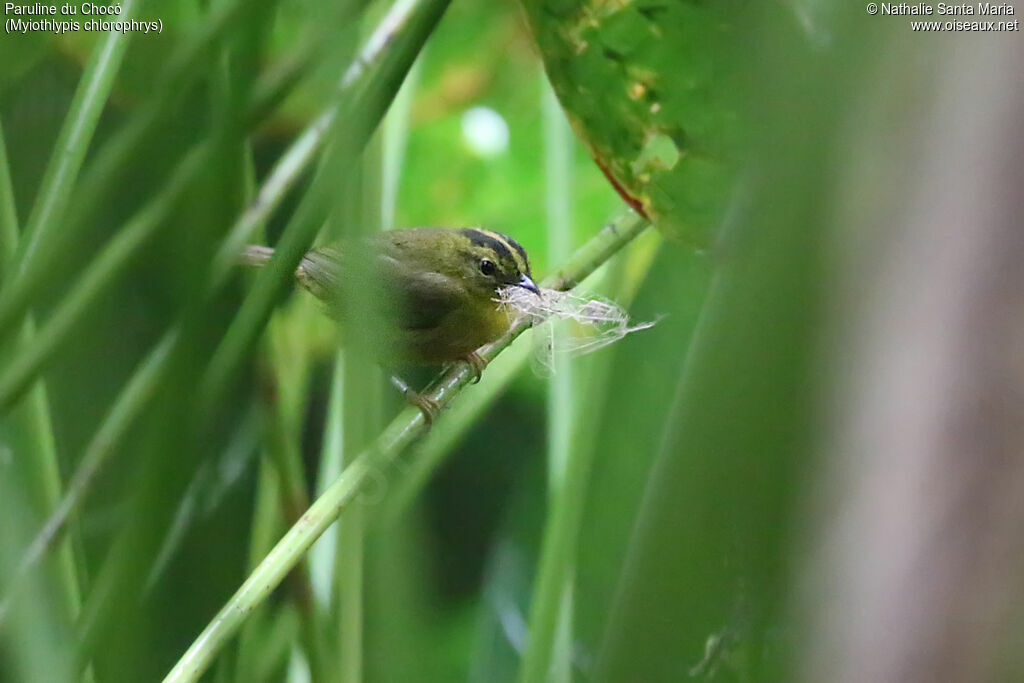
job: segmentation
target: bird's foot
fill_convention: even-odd
[[[400,378],[396,376],[391,376],[391,382],[403,395],[404,400],[409,404],[418,408],[423,416],[425,422],[428,427],[432,426],[434,420],[440,411],[440,407],[437,401],[412,389],[409,385]]]
[[[410,404],[420,409],[427,427],[432,426],[434,420],[440,411],[440,407],[437,401],[425,395],[411,390],[405,394],[405,400]]]
[[[482,371],[486,368],[488,363],[481,355],[474,351],[468,354],[463,360],[467,363],[474,374],[474,383],[479,383],[482,377]]]

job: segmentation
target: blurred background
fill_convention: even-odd
[[[644,214],[653,221],[580,286],[655,325],[583,357],[560,350],[586,331],[563,323],[528,332],[505,351],[416,444],[373,473],[358,499],[215,655],[203,681],[1024,681],[1021,525],[1024,521],[1024,232],[1022,228],[1024,49],[1018,30],[915,32],[907,16],[870,16],[864,6],[818,0],[754,3],[560,1],[128,0],[115,18],[162,21],[162,33],[12,32],[0,44],[0,681],[159,681],[288,528],[403,407],[378,371],[345,357],[336,324],[281,271],[244,272],[231,258],[247,242],[293,249],[395,226],[482,226],[511,235],[529,251],[535,276],[549,276],[609,223],[624,231]],[[413,382],[425,387],[437,373],[424,369]]]

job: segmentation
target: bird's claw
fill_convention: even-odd
[[[440,406],[436,400],[425,395],[412,390],[404,391],[404,397],[407,402],[420,410],[425,422],[428,427],[432,426],[434,420],[440,411]]]
[[[474,351],[467,355],[463,360],[467,363],[474,374],[474,383],[479,383],[482,377],[482,373],[488,363],[481,355]]]
[[[406,382],[396,375],[392,375],[390,378],[391,383],[402,393],[403,397],[407,403],[418,408],[423,416],[425,423],[428,428],[432,425],[434,418],[440,413],[440,406],[437,401],[427,396],[413,390]]]

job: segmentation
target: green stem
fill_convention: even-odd
[[[561,262],[571,254],[573,243],[571,216],[571,166],[572,134],[563,112],[546,79],[542,77],[542,82],[545,86],[542,97],[544,128],[548,249],[550,262]],[[559,369],[550,377],[548,402],[550,428],[548,445],[549,467],[549,490],[556,492],[564,478],[564,472],[571,447],[571,430],[573,411],[573,367],[567,354],[554,359]],[[553,321],[555,336],[568,334],[568,326],[559,321]]]
[[[19,457],[17,467],[25,469],[25,482],[31,485],[30,498],[41,514],[47,514],[60,500],[61,483],[49,404],[45,385],[40,381],[35,384],[26,400],[11,416],[11,421],[17,423],[26,438],[26,451]],[[14,269],[16,265],[14,261],[18,239],[17,215],[3,129],[0,125],[0,273]],[[64,543],[57,557],[60,608],[69,624],[77,618],[81,605],[80,586],[70,545]],[[34,343],[34,323],[30,315],[22,325],[21,333],[16,342],[18,348],[30,346]],[[4,619],[9,607],[5,602],[0,604],[0,623]],[[6,582],[10,585],[19,577],[16,567]]]
[[[571,426],[570,447],[562,479],[551,490],[550,510],[546,520],[537,575],[531,600],[527,647],[519,677],[521,683],[537,681],[572,680],[572,613],[578,557],[579,540],[597,437],[600,431],[594,423],[600,420],[608,390],[613,358],[612,354],[595,354],[577,362],[579,375],[576,386],[576,411]],[[630,254],[630,262],[623,258],[603,269],[601,287],[616,301],[627,307],[648,270],[656,249],[638,239]],[[657,232],[649,235],[657,246]]]
[[[571,616],[562,612],[570,607],[563,598],[572,591],[574,572],[575,539],[583,504],[588,460],[581,455],[578,447],[571,450],[557,487],[550,492],[549,510],[544,532],[536,581],[530,603],[529,632],[526,651],[518,679],[521,683],[542,682],[552,680],[565,680],[570,662],[554,660],[556,645],[571,648],[571,636],[568,643],[558,641],[564,628],[571,634]],[[559,653],[559,657],[569,657],[568,653]]]
[[[216,655],[252,610],[261,603],[301,559],[312,544],[364,489],[374,475],[381,476],[397,455],[426,431],[427,426],[421,410],[408,406],[395,418],[369,447],[348,465],[339,477],[289,530],[191,645],[165,679],[166,683],[198,680]],[[648,223],[633,213],[607,227],[575,252],[565,265],[543,283],[545,287],[566,289],[587,276],[645,229]],[[473,370],[463,366],[451,370],[443,375],[426,396],[443,409],[449,405],[473,379]],[[521,321],[515,324],[505,336],[481,349],[479,355],[490,362],[528,327],[528,323]]]
[[[364,511],[358,506],[339,524],[335,563],[335,577],[338,597],[336,608],[339,641],[336,662],[338,669],[337,679],[342,683],[358,683],[363,679],[364,663],[364,612],[365,536]],[[362,389],[375,378],[368,372],[360,372],[347,363],[345,388],[349,389],[356,382]],[[346,419],[346,440],[352,445],[352,427],[358,424],[355,419]],[[342,404],[343,412],[349,416],[353,414],[353,401],[347,400]],[[379,392],[373,397],[378,405],[368,407],[372,410],[379,407]],[[353,449],[346,449],[346,455],[359,452]],[[350,400],[354,394],[350,391],[346,397]],[[364,420],[366,427],[373,423]],[[348,464],[344,459],[343,467]]]
[[[10,171],[2,125],[0,125],[0,278],[4,278],[13,265],[18,241],[18,224],[16,208]]]
[[[317,496],[322,495],[331,482],[335,481],[343,469],[342,457],[343,453],[344,431],[342,412],[344,387],[343,356],[341,350],[336,355],[331,379],[317,482]],[[331,608],[334,601],[336,580],[335,573],[336,565],[337,527],[333,527],[317,544],[310,554],[314,585],[319,605],[326,610]]]
[[[339,525],[335,562],[335,575],[338,598],[336,604],[338,643],[338,680],[342,683],[359,683],[364,677],[365,639],[365,610],[366,598],[364,588],[366,549],[365,513],[359,505]],[[382,385],[381,371],[373,364],[367,363],[355,350],[346,350],[341,357],[343,373],[341,410],[342,428],[342,464],[343,468],[368,445],[383,426]],[[344,201],[335,207],[335,227],[351,239],[360,240],[382,229],[382,135],[376,135],[365,150],[353,183],[349,185],[351,201]],[[369,315],[365,308],[372,304],[365,297],[356,298],[352,303],[357,316]]]
[[[542,597],[535,592],[531,605],[530,633],[523,666],[524,680],[568,681],[571,673],[572,611],[571,601],[573,576],[572,567],[564,567],[551,588],[551,593]],[[578,368],[567,353],[558,353],[559,339],[571,333],[567,322],[554,320],[552,326],[554,348],[552,352],[553,373],[549,382],[548,403],[548,493],[549,510],[557,510],[564,505],[568,492],[577,482],[571,478],[573,459],[580,457],[572,438],[576,411],[574,385]],[[564,114],[546,79],[542,77],[543,85],[542,108],[544,117],[548,228],[550,258],[557,262],[567,257],[572,247],[570,164],[572,136]],[[527,677],[525,672],[539,673],[541,678]]]

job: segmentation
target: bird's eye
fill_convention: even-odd
[[[479,266],[481,273],[487,276],[493,275],[496,271],[496,265],[491,261],[487,259],[480,260]]]

